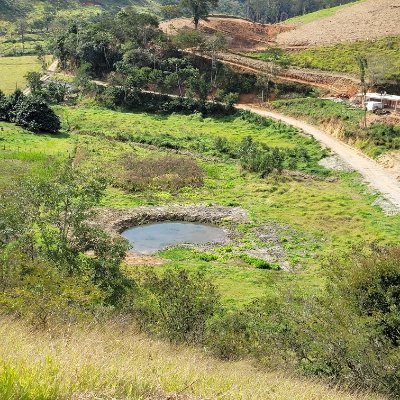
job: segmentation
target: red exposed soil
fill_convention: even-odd
[[[228,40],[230,48],[237,51],[260,50],[271,46],[275,40],[276,36],[280,33],[293,29],[292,27],[283,25],[262,24],[251,22],[247,20],[238,18],[222,17],[209,17],[207,21],[201,21],[199,25],[199,29],[206,34],[213,34],[217,32],[223,32]],[[168,33],[172,34],[178,30],[184,28],[193,28],[193,24],[191,18],[180,18],[160,23],[161,29]]]

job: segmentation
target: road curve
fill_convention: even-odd
[[[367,156],[360,151],[344,143],[338,139],[307,123],[285,115],[272,111],[268,111],[246,105],[238,105],[237,108],[250,111],[259,115],[283,122],[302,130],[306,133],[311,135],[322,144],[333,151],[354,169],[361,174],[367,183],[400,210],[400,182],[390,173],[372,159]]]

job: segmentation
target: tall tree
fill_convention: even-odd
[[[198,27],[199,21],[206,18],[209,14],[210,10],[218,5],[218,0],[182,0],[182,5],[190,10],[192,15],[194,24],[196,30]]]
[[[366,78],[368,67],[368,61],[366,57],[364,56],[359,55],[357,56],[356,57],[356,61],[358,65],[359,69],[359,74],[362,99],[362,103],[364,111],[363,126],[365,129],[367,125],[367,110],[366,103],[367,85]]]

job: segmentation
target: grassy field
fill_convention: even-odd
[[[359,0],[350,3],[338,6],[320,10],[315,12],[306,14],[291,18],[285,21],[286,24],[304,24],[308,23],[335,15],[338,11],[346,7],[353,5],[364,0]]]
[[[373,41],[361,41],[350,43],[337,44],[337,45],[311,49],[291,53],[289,57],[290,63],[297,66],[307,68],[315,68],[328,71],[336,71],[349,73],[355,75],[359,74],[359,69],[355,58],[358,54],[369,58],[369,67],[370,75],[377,75],[380,79],[384,78],[388,79],[399,78],[400,58],[400,37],[387,37]]]
[[[315,399],[344,400],[379,399],[376,395],[349,394],[328,388],[311,380],[294,378],[281,372],[265,371],[257,369],[249,362],[226,362],[218,361],[197,350],[182,346],[171,346],[138,334],[132,327],[115,323],[99,324],[94,328],[69,327],[68,332],[33,331],[22,323],[9,320],[1,319],[0,327],[0,398],[5,399],[157,399],[177,398],[184,399],[212,398],[217,399],[290,400],[294,399],[309,400]]]
[[[158,116],[140,113],[123,113],[91,107],[81,108],[58,107],[58,112],[63,119],[64,129],[70,132],[60,136],[32,135],[3,122],[0,132],[0,161],[4,170],[9,171],[0,181],[3,186],[29,169],[42,173],[47,155],[65,159],[72,155],[76,146],[82,168],[89,172],[96,168],[107,171],[107,177],[115,180],[121,168],[121,156],[131,154],[144,159],[150,156],[177,155],[177,150],[165,148],[173,144],[180,143],[182,152],[196,160],[205,173],[204,187],[186,188],[176,191],[143,191],[130,193],[111,184],[101,205],[108,207],[134,207],[140,205],[185,204],[217,204],[225,206],[240,206],[249,212],[254,223],[237,227],[238,235],[233,244],[217,248],[210,259],[206,253],[188,249],[174,249],[163,252],[161,256],[170,260],[165,266],[156,268],[175,268],[206,272],[218,286],[226,306],[241,305],[265,294],[276,292],[277,288],[299,285],[305,293],[312,293],[322,283],[319,271],[325,257],[335,251],[346,251],[353,245],[364,242],[395,243],[400,235],[400,217],[385,217],[380,209],[371,205],[376,197],[367,191],[356,174],[343,173],[337,174],[329,173],[316,163],[324,154],[315,141],[300,136],[296,130],[277,124],[264,127],[237,117],[214,119],[178,115]],[[256,174],[245,173],[234,160],[217,157],[207,150],[218,135],[236,143],[248,135],[262,143],[283,148],[304,146],[312,157],[311,164],[303,167],[303,172],[298,176],[271,176],[261,180]],[[259,269],[243,261],[240,255],[264,246],[258,238],[258,229],[274,233],[277,247],[283,254],[279,262],[292,266],[297,274]],[[163,140],[156,145],[138,144],[143,137]]]
[[[36,56],[22,56],[20,57],[0,57],[0,90],[4,91],[7,94],[11,93],[17,88],[24,89],[25,87],[26,81],[24,77],[28,72],[33,71],[41,71],[41,66]]]
[[[393,126],[393,137],[387,140],[381,135],[378,137],[375,131],[376,127],[389,128],[389,125],[377,124],[373,124],[366,129],[360,129],[360,123],[363,114],[362,110],[354,107],[346,103],[338,103],[330,100],[307,98],[299,99],[279,100],[271,103],[271,107],[278,111],[307,121],[338,137],[342,140],[349,143],[355,147],[357,147],[370,157],[376,158],[388,151],[397,151],[399,147],[396,141],[398,141],[398,125]]]
[[[369,61],[369,67],[368,74],[370,80],[376,80],[389,79],[399,79],[400,57],[400,37],[388,37],[380,39],[360,41],[349,43],[342,43],[331,46],[313,48],[291,52],[287,52],[276,50],[272,53],[268,51],[257,53],[247,53],[248,56],[265,61],[275,60],[275,57],[278,51],[279,59],[287,65],[291,65],[303,68],[313,68],[327,71],[347,73],[356,76],[359,74],[359,68],[355,58],[358,55],[367,57]]]

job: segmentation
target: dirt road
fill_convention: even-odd
[[[322,144],[333,151],[350,165],[355,170],[361,174],[365,180],[372,188],[381,193],[383,197],[390,201],[400,211],[400,183],[395,177],[374,161],[356,149],[342,142],[334,137],[307,123],[272,111],[263,110],[256,107],[245,105],[238,105],[237,108],[251,111],[260,115],[280,121],[302,130],[306,133],[311,135]]]

